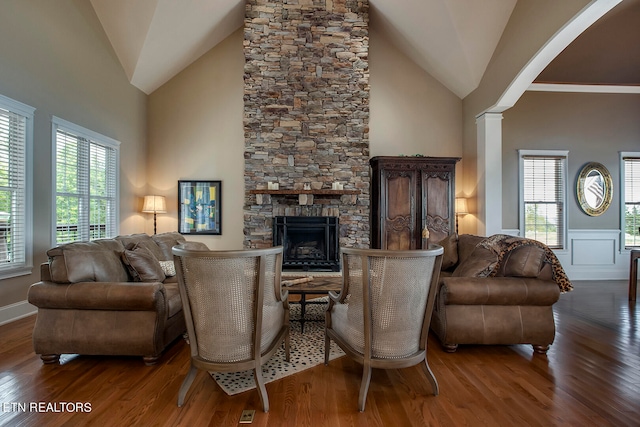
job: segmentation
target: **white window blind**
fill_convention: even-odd
[[[0,277],[3,278],[30,273],[31,269],[31,190],[27,174],[30,170],[31,133],[34,109],[5,97],[0,96]]]
[[[55,234],[55,244],[115,237],[118,233],[118,197],[119,143],[108,138],[64,121],[54,118],[55,176],[55,211],[56,215]]]
[[[623,156],[624,184],[624,189],[623,226],[625,242],[625,247],[636,247],[640,246],[640,152],[635,156]]]
[[[521,154],[520,164],[521,168],[521,232],[527,238],[537,240],[555,249],[564,249],[565,223],[566,185],[565,181],[566,155],[551,155]]]

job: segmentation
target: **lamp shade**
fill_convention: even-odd
[[[465,198],[461,198],[461,197],[455,199],[455,213],[461,215],[468,214],[467,199]]]
[[[144,200],[142,212],[145,213],[166,213],[166,202],[164,196],[152,195],[148,195],[144,197]]]

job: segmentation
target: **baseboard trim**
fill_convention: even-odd
[[[3,325],[37,313],[37,307],[30,304],[26,301],[23,301],[16,303],[5,306],[0,307],[0,325]]]

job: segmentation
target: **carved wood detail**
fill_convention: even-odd
[[[412,228],[412,219],[410,215],[405,216],[399,216],[392,219],[387,220],[387,224],[392,230],[397,232],[409,229],[410,231]]]
[[[372,207],[371,242],[372,248],[417,249],[425,247],[429,242],[437,242],[455,230],[454,202],[455,198],[455,167],[460,158],[428,157],[398,157],[382,156],[371,158],[372,174],[371,197]],[[426,226],[427,232],[428,239],[423,238],[423,230]]]

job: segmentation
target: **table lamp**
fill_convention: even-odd
[[[152,195],[148,195],[144,197],[144,201],[142,211],[144,213],[153,213],[154,217],[154,233],[155,235],[157,230],[156,213],[166,213],[166,202],[164,196]]]
[[[467,200],[468,199],[460,197],[456,197],[458,198],[455,198],[455,209],[456,225],[455,223],[456,229],[456,234],[458,234],[459,218],[459,216],[468,214]]]

